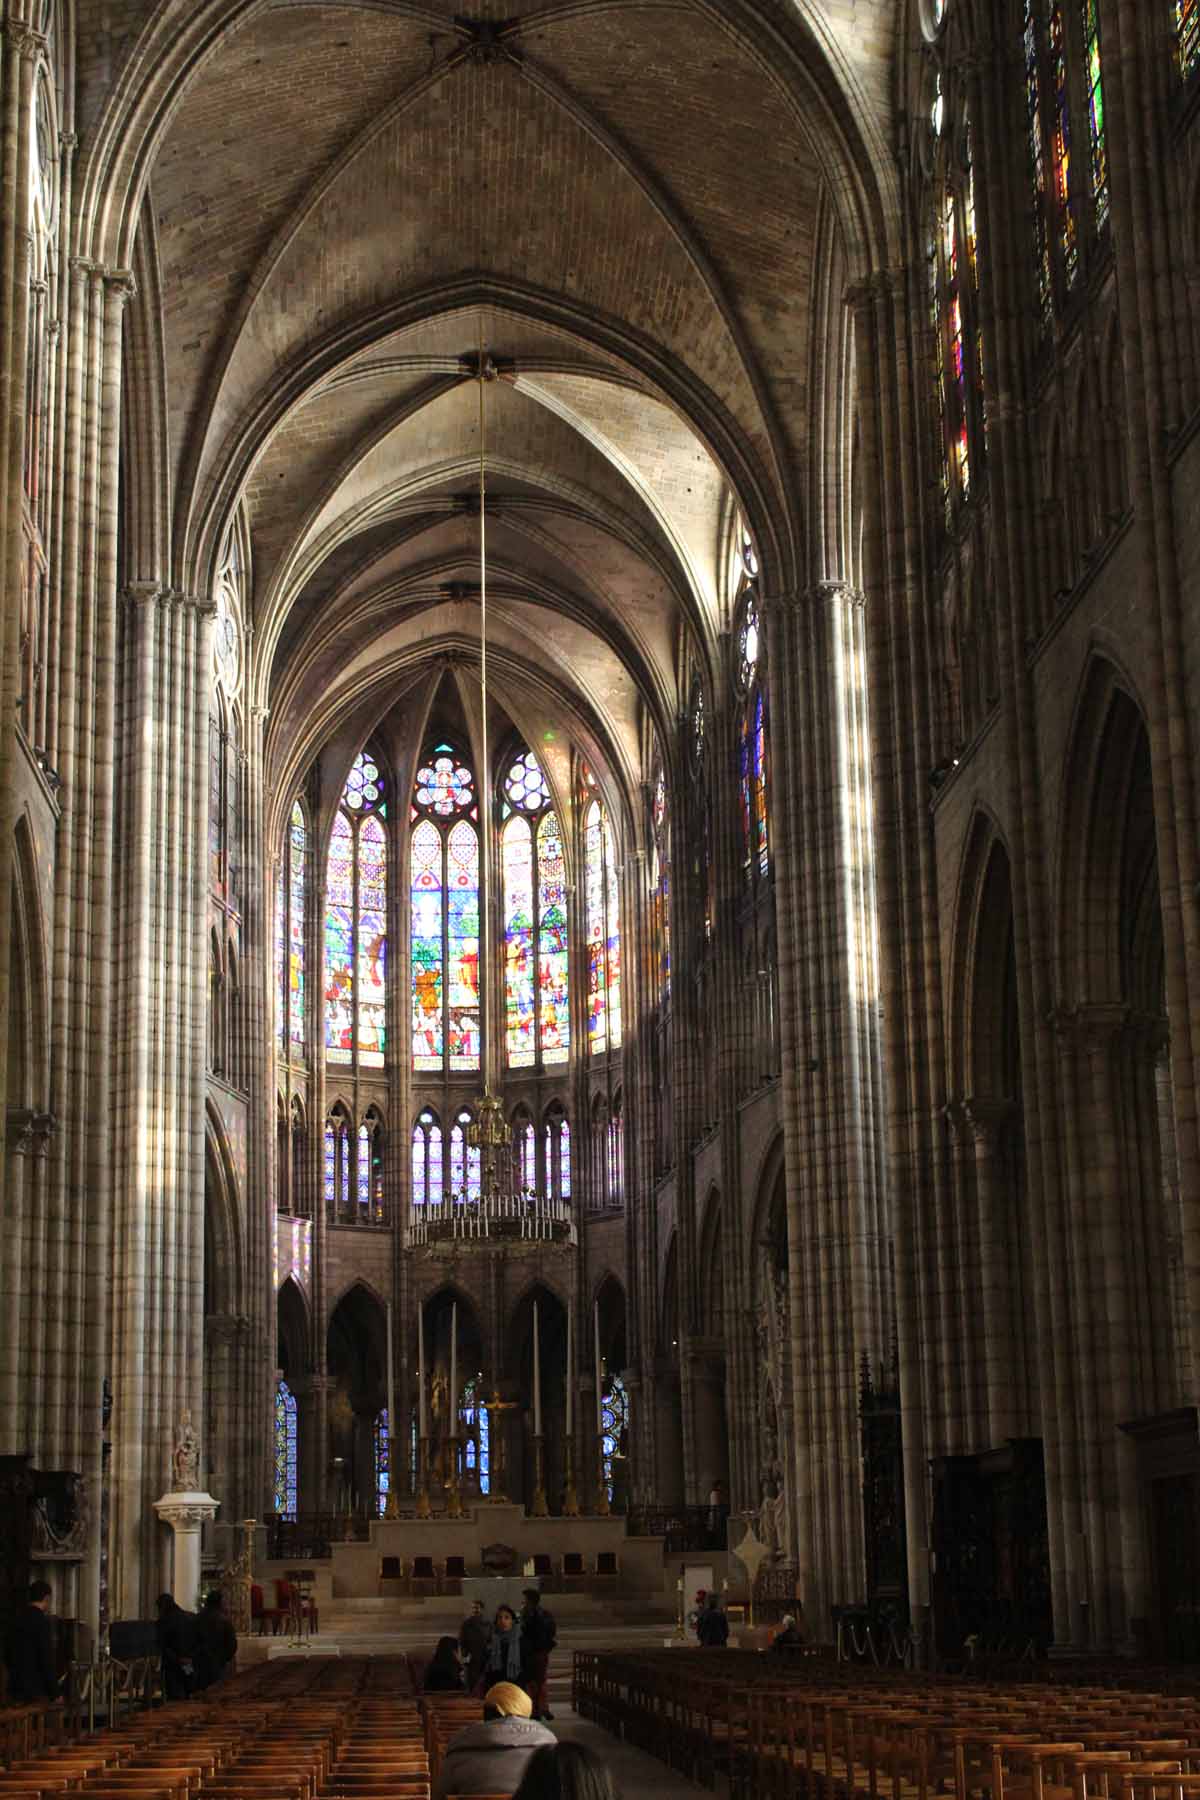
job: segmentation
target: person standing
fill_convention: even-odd
[[[222,1609],[222,1595],[214,1589],[205,1596],[203,1607],[195,1625],[195,1684],[197,1689],[207,1688],[222,1678],[236,1657],[238,1648],[236,1631]]]
[[[163,1697],[168,1701],[188,1698],[196,1687],[196,1671],[195,1662],[197,1621],[195,1615],[181,1608],[170,1594],[163,1593],[157,1601],[157,1635],[162,1668]]]
[[[719,1595],[714,1591],[708,1597],[708,1603],[698,1622],[697,1633],[701,1647],[710,1648],[724,1647],[727,1642],[729,1634],[728,1620],[721,1606]]]
[[[525,1604],[521,1616],[522,1660],[521,1684],[530,1695],[534,1720],[550,1720],[553,1716],[549,1709],[547,1679],[550,1655],[556,1644],[556,1625],[552,1614],[542,1606],[539,1590],[531,1588],[524,1591]]]
[[[26,1608],[13,1621],[5,1646],[9,1703],[25,1703],[58,1699],[60,1686],[55,1651],[54,1630],[50,1615],[51,1588],[45,1580],[36,1580],[29,1585]]]
[[[466,1661],[466,1687],[469,1694],[474,1692],[483,1675],[492,1634],[492,1626],[485,1616],[484,1603],[478,1599],[473,1602],[471,1614],[462,1621],[458,1640],[460,1649]]]
[[[520,1683],[523,1660],[520,1622],[511,1607],[502,1605],[497,1608],[485,1665],[486,1677],[490,1685],[500,1682]]]

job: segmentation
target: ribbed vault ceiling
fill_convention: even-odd
[[[795,496],[804,491],[814,269],[821,209],[845,207],[835,102],[825,115],[812,95],[848,91],[877,131],[894,6],[856,0],[853,36],[839,42],[835,6],[760,7],[761,29],[707,4],[577,3],[529,10],[491,46],[447,4],[290,4],[235,8],[181,85],[154,159],[142,216],[161,293],[172,579],[203,582],[238,501],[244,503],[252,548],[255,701],[270,708],[272,767],[285,776],[331,732],[380,720],[407,694],[418,711],[446,667],[472,668],[478,634],[478,388],[468,363],[481,337],[501,374],[486,388],[490,595],[498,693],[530,737],[566,732],[636,778],[643,708],[660,728],[678,714],[682,644],[707,657],[728,623],[730,522],[739,503],[790,557],[804,536]],[[810,53],[803,81],[780,33],[803,24]]]

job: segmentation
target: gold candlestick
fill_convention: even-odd
[[[531,1508],[531,1516],[541,1518],[548,1516],[548,1510],[545,1485],[544,1438],[538,1435],[534,1440],[535,1464],[535,1486]]]
[[[459,1440],[456,1432],[449,1439],[449,1478],[447,1484],[447,1517],[454,1520],[462,1519],[465,1515],[461,1500],[458,1461]]]
[[[419,1446],[419,1486],[416,1507],[416,1516],[420,1519],[428,1519],[431,1515],[428,1475],[429,1441],[427,1437],[422,1437]]]
[[[563,1517],[578,1517],[580,1512],[578,1495],[575,1480],[574,1457],[574,1443],[573,1436],[568,1436],[565,1443],[565,1479],[563,1503]]]

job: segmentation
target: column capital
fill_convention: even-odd
[[[198,1532],[203,1524],[215,1518],[219,1507],[219,1502],[205,1492],[168,1494],[154,1503],[154,1510],[161,1520],[171,1525],[177,1533]]]
[[[1122,1002],[1094,1002],[1081,1004],[1071,1008],[1054,1008],[1048,1016],[1050,1024],[1062,1040],[1089,1051],[1095,1051],[1109,1046],[1128,1026],[1131,1016],[1130,1009]]]
[[[29,60],[33,60],[46,49],[48,40],[44,34],[39,32],[27,23],[10,19],[0,21],[0,37],[14,53]]]
[[[16,1154],[45,1156],[48,1151],[50,1141],[57,1129],[58,1123],[56,1116],[49,1112],[8,1106],[6,1116],[6,1134],[9,1148]]]
[[[843,300],[848,309],[855,312],[863,310],[878,300],[890,298],[903,284],[903,270],[879,269],[855,280],[847,282],[843,291]]]
[[[1013,1100],[1001,1097],[973,1096],[962,1100],[961,1108],[963,1119],[978,1144],[992,1145],[1001,1130],[1016,1115],[1017,1107]]]
[[[141,606],[164,603],[167,598],[167,590],[156,580],[131,581],[124,589],[121,597],[131,609]]]

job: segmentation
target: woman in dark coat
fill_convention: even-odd
[[[426,1667],[423,1680],[423,1691],[427,1693],[440,1692],[462,1692],[462,1673],[457,1643],[453,1637],[446,1635],[439,1639],[433,1656]]]

